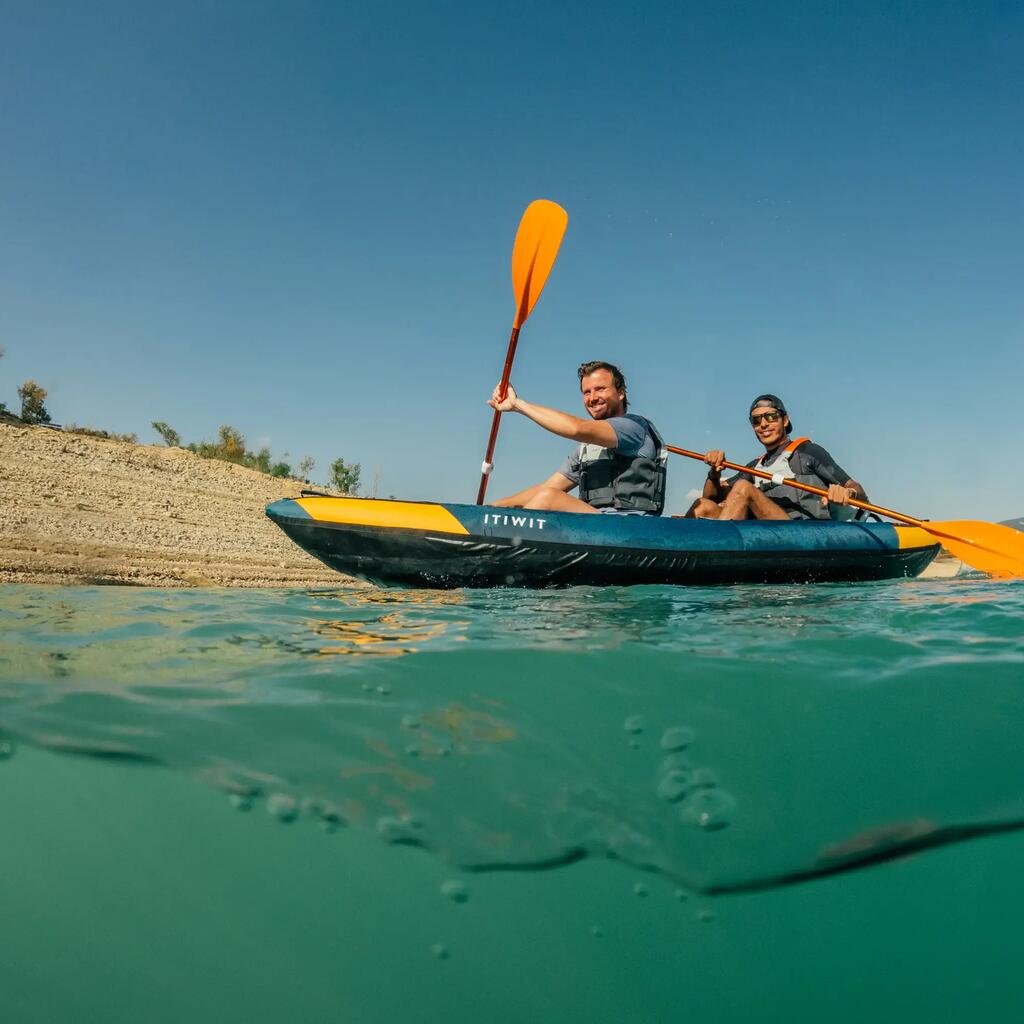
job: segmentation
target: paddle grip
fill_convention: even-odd
[[[506,396],[520,332],[518,325],[512,329],[501,379],[499,385],[499,400],[503,400]],[[493,458],[501,416],[501,412],[495,409],[485,456],[483,461],[493,469]],[[482,472],[477,496],[476,503],[481,506],[484,502],[490,471]]]

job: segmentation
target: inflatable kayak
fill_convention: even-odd
[[[338,571],[378,583],[438,588],[477,587],[542,587],[578,585],[790,583],[880,580],[916,576],[933,560],[940,547],[924,529],[878,523],[719,521],[618,515],[528,511],[487,506],[319,496],[280,500],[266,507],[266,513],[297,545]]]

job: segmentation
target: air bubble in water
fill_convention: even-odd
[[[624,731],[634,735],[642,733],[647,728],[647,723],[643,715],[635,714],[626,718],[623,724]]]
[[[593,936],[597,938],[602,938],[604,935],[604,931],[600,926],[596,925],[592,925],[589,929],[589,933]]]
[[[633,886],[633,893],[638,897],[644,898],[648,896],[649,891],[646,885],[641,882],[636,882]]]
[[[669,751],[677,751],[682,750],[691,745],[695,737],[694,731],[690,728],[685,726],[677,726],[666,729],[662,735],[660,742],[662,749]]]
[[[0,761],[6,760],[10,758],[14,755],[15,750],[13,742],[0,739]]]
[[[247,812],[251,810],[253,803],[252,798],[249,794],[235,793],[231,793],[228,798],[231,805],[234,809],[243,812]]]
[[[461,880],[453,879],[444,882],[440,888],[441,894],[455,903],[466,903],[469,897],[469,892],[466,886]]]
[[[381,816],[376,823],[376,830],[379,836],[389,843],[411,843],[415,841],[413,833],[423,827],[421,820],[410,816],[400,818],[393,816]]]
[[[685,889],[678,888],[674,892],[675,899],[679,902],[684,902],[688,900],[689,896]]]
[[[450,954],[448,947],[442,943],[436,943],[431,946],[431,952],[434,957],[440,960],[446,960],[449,958]]]
[[[706,908],[702,908],[696,912],[697,919],[703,923],[707,923],[714,920],[714,912]]]
[[[290,823],[297,819],[299,812],[299,804],[295,798],[287,794],[275,793],[269,796],[267,802],[267,812],[281,823]]]
[[[692,783],[694,788],[713,788],[718,786],[719,782],[717,777],[714,772],[707,768],[703,767],[695,768],[692,775]]]
[[[690,762],[686,755],[679,752],[669,754],[662,760],[659,770],[662,774],[677,770],[689,770],[691,766]]]
[[[687,795],[693,787],[691,773],[681,770],[673,770],[664,775],[658,783],[657,792],[659,797],[668,802],[677,802]]]
[[[382,695],[386,695],[391,693],[391,687],[386,684],[381,684],[376,687],[376,692]]]
[[[410,714],[405,714],[401,720],[401,727],[408,729],[416,729],[420,727],[420,722],[417,716]]]
[[[682,816],[684,821],[693,826],[709,831],[715,831],[726,827],[731,823],[736,807],[736,800],[723,789],[703,789],[693,792],[682,807]]]

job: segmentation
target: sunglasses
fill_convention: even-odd
[[[750,419],[751,425],[756,427],[763,421],[770,423],[774,423],[779,420],[782,414],[776,411],[759,413],[751,414]]]

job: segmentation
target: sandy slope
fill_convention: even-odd
[[[49,429],[0,424],[0,582],[113,583],[166,586],[284,587],[352,583],[298,549],[262,512],[268,502],[298,493],[300,482],[281,480],[232,464],[202,458],[180,449],[134,444],[65,433]]]

